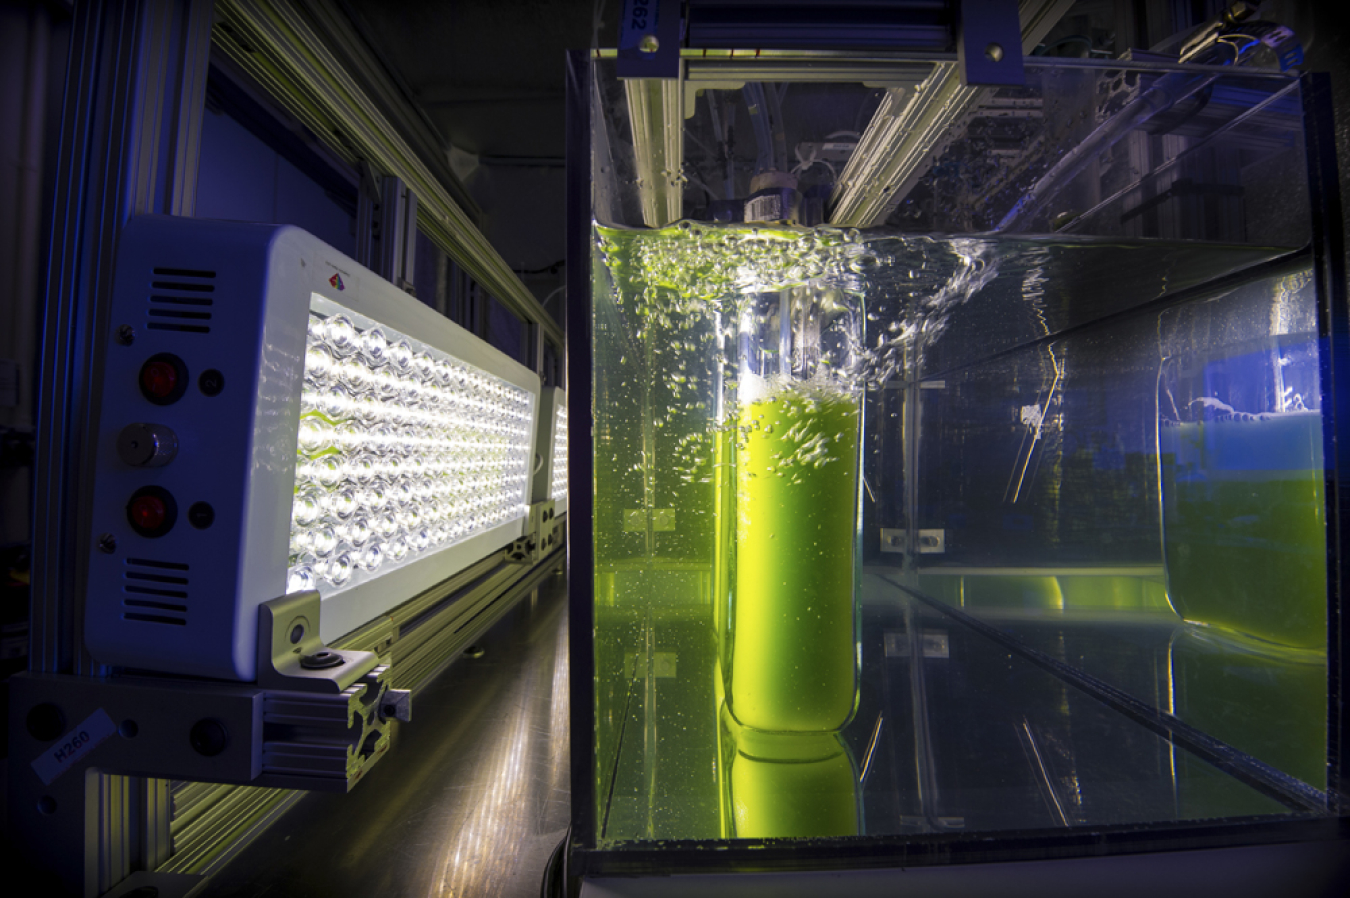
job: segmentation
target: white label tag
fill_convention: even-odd
[[[104,710],[99,709],[59,740],[53,748],[45,752],[32,762],[32,767],[45,784],[49,784],[89,753],[98,745],[117,732],[116,726]]]

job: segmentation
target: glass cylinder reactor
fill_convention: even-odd
[[[838,291],[797,286],[780,292],[746,295],[738,312],[734,471],[734,525],[725,529],[733,543],[734,573],[731,583],[729,709],[740,724],[766,732],[821,732],[840,729],[852,716],[857,696],[855,598],[860,416],[860,390],[852,375],[862,322],[853,301]]]

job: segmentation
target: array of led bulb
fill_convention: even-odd
[[[525,490],[531,455],[532,396],[525,390],[456,359],[442,351],[329,303],[340,310],[326,317],[311,313],[308,325],[288,575],[288,592],[316,588],[329,595],[527,514]]]
[[[555,422],[553,446],[550,497],[555,503],[563,501],[567,498],[568,471],[567,467],[568,439],[566,408],[560,405],[555,412]]]

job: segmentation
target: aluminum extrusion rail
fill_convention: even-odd
[[[505,550],[493,554],[364,628],[335,643],[335,647],[348,650],[377,650],[389,652],[394,660],[394,685],[419,694],[476,638],[491,627],[563,563],[565,556],[561,549],[530,568],[505,563]],[[303,791],[196,783],[175,789],[172,829],[173,855],[155,872],[213,877],[307,794]],[[397,633],[405,627],[412,631],[400,640]]]
[[[418,196],[418,225],[493,295],[537,326],[559,346],[565,339],[561,328],[512,270],[442,183],[442,176],[433,171],[382,108],[341,65],[324,34],[319,33],[294,4],[270,0],[221,0],[216,7],[217,19],[212,41],[341,158],[353,163],[361,158],[405,182]]]

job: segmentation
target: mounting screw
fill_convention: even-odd
[[[646,34],[641,39],[639,43],[639,48],[642,53],[651,54],[657,52],[660,46],[658,38],[653,34]]]
[[[99,536],[97,543],[97,548],[102,552],[106,554],[111,554],[115,552],[117,547],[117,542],[114,535],[110,533],[104,533]]]
[[[338,653],[328,650],[322,650],[311,655],[301,657],[300,664],[303,669],[314,670],[328,669],[339,666],[345,663],[345,659]]]
[[[996,43],[990,43],[986,48],[985,53],[986,57],[991,61],[996,63],[1001,62],[1004,56],[1004,51],[1000,44]]]
[[[129,325],[124,324],[117,328],[115,334],[115,339],[120,345],[129,346],[134,343],[136,336],[135,329]]]

